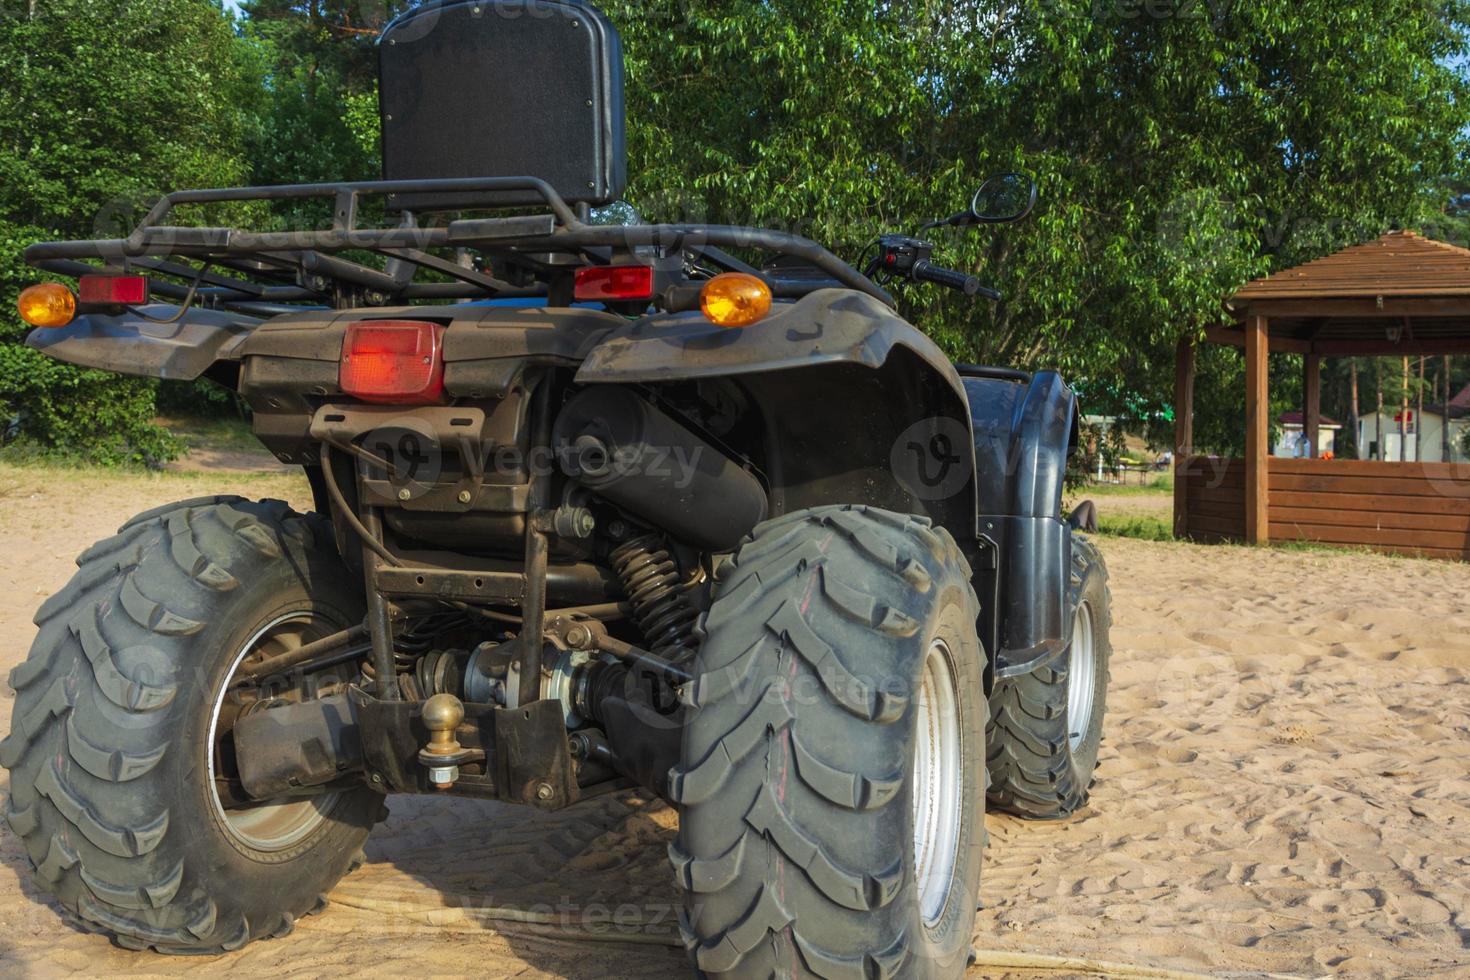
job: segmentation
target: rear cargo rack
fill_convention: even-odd
[[[818,243],[789,233],[740,226],[675,224],[597,225],[575,210],[544,180],[528,176],[327,183],[175,191],[160,198],[126,238],[37,243],[24,251],[27,263],[69,277],[97,272],[98,265],[146,270],[188,281],[188,285],[151,280],[150,290],[167,299],[186,300],[191,292],[201,303],[269,314],[290,304],[331,303],[348,296],[354,305],[384,305],[391,302],[545,296],[547,287],[506,282],[471,266],[431,253],[432,249],[471,249],[556,264],[553,255],[579,255],[584,262],[605,263],[611,251],[650,248],[693,251],[720,268],[750,268],[721,249],[755,249],[801,260],[828,277],[781,278],[764,272],[779,296],[800,295],[828,285],[856,289],[893,306],[890,295]],[[390,206],[396,195],[520,191],[538,194],[551,213],[451,220],[441,225],[420,225],[414,212],[404,211],[396,228],[362,228],[358,222],[359,205],[365,196],[383,196]],[[321,198],[334,200],[331,229],[261,232],[229,227],[191,227],[165,223],[179,206],[247,202],[274,202]],[[373,252],[389,260],[380,270],[338,253]],[[423,269],[453,281],[415,282]],[[197,269],[173,260],[198,261]]]

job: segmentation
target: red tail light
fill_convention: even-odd
[[[108,305],[142,305],[148,302],[148,281],[146,277],[132,276],[83,275],[78,279],[78,299],[81,304]]]
[[[417,321],[379,320],[354,322],[347,325],[340,365],[339,382],[344,393],[364,401],[388,404],[420,404],[441,401],[444,394],[443,327],[437,324]]]
[[[653,299],[654,289],[654,271],[650,266],[633,265],[629,266],[592,266],[579,269],[575,276],[575,300],[583,302],[591,302]]]

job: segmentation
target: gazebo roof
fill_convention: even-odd
[[[1254,316],[1266,317],[1271,351],[1334,356],[1416,355],[1470,353],[1470,250],[1428,239],[1409,231],[1393,231],[1378,238],[1251,282],[1235,292],[1225,305],[1235,323],[1206,331],[1211,342],[1243,346],[1243,321]]]
[[[1365,244],[1356,245],[1246,284],[1230,298],[1232,307],[1268,299],[1341,298],[1352,297],[1374,299],[1380,296],[1470,296],[1470,250],[1428,239],[1410,231],[1393,231]]]

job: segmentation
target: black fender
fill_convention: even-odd
[[[742,329],[722,328],[697,313],[656,314],[630,322],[599,340],[574,376],[579,385],[622,384],[653,388],[674,385],[730,388],[743,404],[733,413],[756,420],[757,434],[731,447],[749,456],[758,467],[768,490],[770,516],[831,503],[854,503],[928,516],[947,527],[973,559],[976,545],[974,463],[969,415],[960,374],[935,343],[883,303],[857,291],[833,288],[814,291],[795,302],[778,304],[767,317]]]
[[[172,323],[154,322],[178,315],[178,306],[157,303],[140,309],[153,320],[131,313],[117,315],[81,314],[65,327],[31,330],[25,344],[63,362],[129,375],[188,381],[202,377],[218,361],[238,360],[238,346],[263,320],[231,312],[194,308]]]
[[[1026,673],[1061,652],[1070,640],[1072,620],[1067,607],[1071,528],[1061,517],[1061,499],[1068,458],[1078,442],[1078,421],[1075,395],[1055,372],[1039,372],[1032,376],[1001,372],[987,376],[969,376],[964,379],[974,434],[978,512],[977,533],[994,543],[995,567],[977,569],[976,586],[990,621],[985,630],[996,637],[995,678]]]
[[[852,290],[832,288],[817,290],[792,303],[778,303],[767,317],[742,329],[722,328],[695,312],[650,315],[639,319],[604,337],[587,356],[576,377],[577,383],[647,383],[762,373],[833,364],[857,364],[872,369],[882,368],[896,348],[907,349],[963,402],[964,390],[958,371],[933,341],[875,298]]]

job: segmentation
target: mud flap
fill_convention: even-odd
[[[494,717],[495,774],[500,798],[549,810],[561,808],[577,801],[579,793],[571,758],[562,703],[558,700],[544,699],[516,708],[498,709]]]
[[[1065,649],[1071,641],[1072,618],[1067,603],[1071,559],[1071,526],[1058,518],[982,517],[982,526],[993,525],[1000,545],[1001,569],[1004,584],[1000,628],[1000,643],[995,660],[995,677],[1002,678],[1030,672]]]

